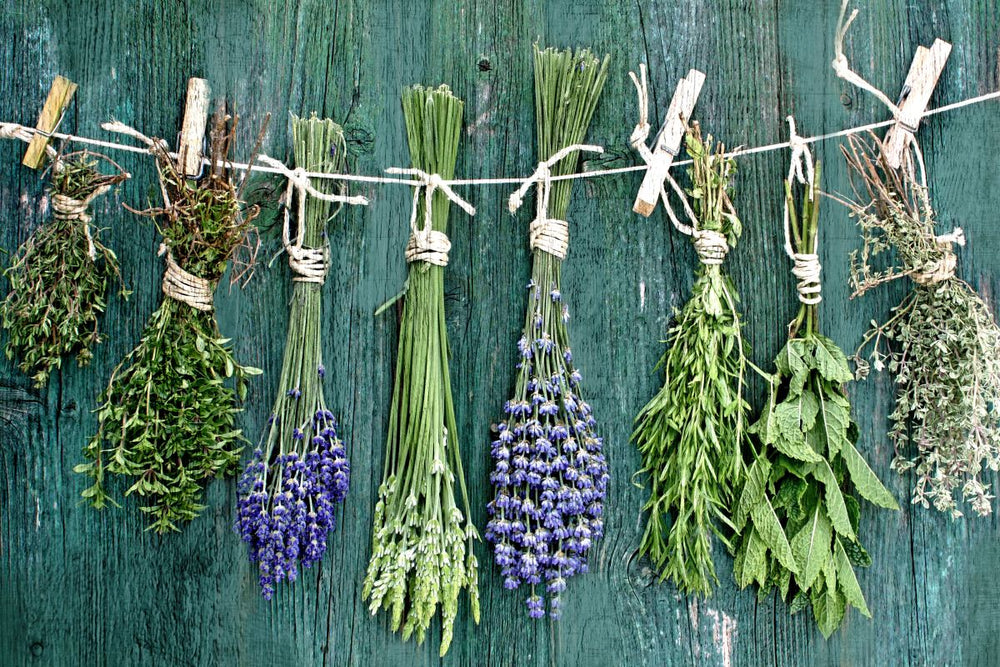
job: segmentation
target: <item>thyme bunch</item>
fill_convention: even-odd
[[[853,568],[870,565],[871,560],[858,538],[860,507],[857,495],[878,506],[898,510],[898,505],[856,448],[858,432],[843,385],[853,379],[847,358],[835,342],[819,333],[818,298],[800,290],[801,308],[789,328],[789,339],[775,360],[776,371],[770,376],[769,400],[759,420],[749,429],[761,441],[762,449],[750,468],[733,517],[738,534],[734,564],[735,579],[742,588],[757,582],[762,597],[775,587],[795,612],[810,604],[820,631],[828,637],[841,626],[848,604],[870,618],[871,614]],[[799,264],[817,255],[820,167],[817,163],[814,183],[806,186],[798,215],[790,182],[785,182],[786,203],[790,218],[791,244]]]
[[[402,314],[383,476],[374,513],[372,552],[362,593],[373,615],[380,609],[391,610],[391,628],[422,643],[440,604],[442,614],[440,655],[445,655],[451,643],[460,590],[467,590],[474,620],[479,623],[478,566],[472,547],[479,536],[473,524],[459,447],[458,434],[450,380],[444,297],[444,267],[421,260],[409,264],[409,274]],[[464,104],[444,85],[434,89],[415,86],[403,90],[402,101],[412,164],[416,168],[448,180],[454,175]],[[449,201],[439,190],[432,199],[432,229],[444,233],[447,228]],[[416,220],[424,220],[424,202],[422,197]]]
[[[663,389],[640,411],[632,437],[642,456],[641,473],[647,476],[651,494],[643,509],[648,514],[639,552],[649,557],[663,579],[672,579],[682,592],[708,596],[717,579],[711,553],[712,535],[731,546],[725,532],[733,528],[730,513],[735,494],[742,488],[746,472],[743,453],[752,451],[746,428],[748,405],[744,398],[747,346],[742,336],[737,291],[720,265],[726,249],[735,246],[743,228],[729,197],[735,163],[709,135],[703,142],[696,122],[686,134],[686,149],[693,162],[688,171],[691,183],[687,193],[696,225],[692,231],[700,261],[690,299],[677,315],[669,334],[668,347],[659,364],[666,374]],[[713,250],[701,244],[710,239],[725,240],[726,247]]]
[[[236,530],[248,547],[249,560],[258,564],[259,582],[264,599],[271,599],[276,583],[296,580],[300,566],[307,568],[320,560],[327,550],[327,536],[336,526],[335,508],[348,493],[350,470],[346,450],[337,433],[337,422],[325,402],[323,386],[327,372],[322,358],[322,281],[295,280],[289,314],[289,324],[277,394],[262,445],[256,448],[240,479]],[[291,118],[295,165],[310,172],[341,173],[346,166],[346,144],[341,126],[313,115],[310,119]],[[305,203],[305,220],[297,220],[288,238],[301,239],[301,248],[329,253],[326,226],[330,219],[331,203],[310,196]],[[337,186],[329,180],[314,185],[322,192],[332,193]]]
[[[908,276],[914,281],[912,288],[883,324],[874,321],[854,356],[857,378],[867,377],[872,366],[879,371],[887,366],[896,383],[896,405],[890,417],[892,424],[889,434],[897,452],[891,467],[901,474],[913,470],[916,480],[911,502],[961,517],[956,496],[969,503],[976,515],[990,515],[994,495],[981,476],[983,468],[1000,469],[1000,330],[989,307],[968,283],[954,275],[956,259],[951,244],[965,242],[960,229],[944,235],[935,235],[935,215],[926,189],[908,171],[891,169],[885,161],[877,138],[852,137],[843,151],[856,182],[863,184],[851,208],[863,235],[863,248],[852,255],[852,278],[856,297],[885,282]],[[893,254],[897,263],[881,269],[871,266],[876,259],[887,254]],[[871,344],[867,359],[862,355]]]
[[[514,393],[504,406],[505,415],[492,446],[494,499],[486,506],[491,517],[485,533],[509,589],[530,587],[526,602],[530,617],[543,618],[547,597],[550,617],[560,617],[561,597],[570,576],[587,571],[588,552],[594,541],[603,535],[603,507],[608,480],[608,468],[590,405],[583,399],[582,376],[574,367],[567,326],[570,313],[561,290],[561,258],[535,247],[523,333],[518,342],[519,358]],[[535,47],[536,112],[540,159],[547,160],[564,147],[582,143],[606,79],[608,58],[600,59],[587,50],[541,50]],[[572,180],[553,182],[548,204],[550,217],[564,221],[569,204]],[[551,173],[572,173],[579,159],[576,154],[555,164]]]
[[[245,397],[247,378],[262,371],[241,365],[233,358],[229,339],[221,336],[212,309],[201,310],[168,295],[152,315],[137,347],[118,365],[99,401],[98,430],[83,451],[89,461],[74,468],[94,482],[81,494],[96,509],[113,502],[106,485],[110,474],[133,479],[124,496],[135,494],[144,500],[141,509],[151,520],[149,528],[161,533],[179,529],[178,523],[196,518],[205,506],[201,504],[203,488],[213,477],[231,474],[238,465],[244,439],[235,425],[235,399]],[[195,182],[178,173],[162,142],[151,141],[164,196],[164,206],[139,212],[154,219],[164,242],[161,248],[183,270],[216,286],[225,271],[229,257],[243,243],[258,209],[243,210],[225,164],[234,138],[237,121],[219,110],[213,118],[209,146],[210,167],[207,175]],[[226,378],[235,378],[235,389],[225,384]]]
[[[54,370],[61,367],[64,355],[75,354],[79,366],[86,366],[93,356],[92,347],[103,340],[97,321],[105,309],[109,281],[120,276],[118,260],[114,252],[100,242],[98,229],[92,226],[92,201],[112,186],[128,178],[128,174],[108,158],[83,151],[58,158],[52,163],[49,196],[51,218],[34,231],[19,249],[11,264],[4,272],[10,283],[10,292],[0,306],[0,322],[9,335],[5,350],[8,359],[17,358],[20,370],[32,378],[34,386],[43,388]],[[109,175],[98,170],[98,158],[116,167],[118,173]],[[125,298],[129,293],[122,282],[120,293]]]

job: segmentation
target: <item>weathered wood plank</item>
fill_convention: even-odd
[[[727,145],[768,143],[786,137],[785,114],[795,113],[802,133],[818,133],[886,117],[884,108],[836,80],[829,68],[838,2],[725,1],[693,4],[588,0],[527,3],[280,0],[105,3],[0,0],[0,118],[33,123],[52,76],[62,72],[81,85],[63,128],[100,137],[99,122],[113,117],[173,141],[180,126],[185,80],[200,75],[241,114],[240,143],[248,151],[266,111],[274,114],[264,149],[273,156],[288,156],[288,114],[318,111],[346,124],[352,168],[365,174],[409,162],[398,92],[408,83],[448,83],[466,102],[466,124],[457,172],[475,177],[529,172],[536,158],[530,48],[533,39],[554,46],[586,45],[613,55],[612,72],[589,138],[609,149],[595,166],[635,164],[627,139],[636,120],[634,91],[625,74],[641,60],[649,63],[653,110],[665,107],[677,79],[694,66],[708,75],[694,117]],[[390,634],[384,614],[372,619],[359,595],[369,552],[371,513],[380,476],[397,329],[394,310],[373,319],[372,312],[402,286],[410,192],[403,187],[354,188],[373,198],[372,207],[347,209],[330,225],[334,267],[327,286],[327,402],[339,416],[353,464],[352,488],[325,561],[270,604],[261,600],[242,546],[231,530],[235,483],[215,482],[207,493],[211,509],[179,535],[156,538],[133,507],[98,514],[76,504],[82,484],[70,471],[95,423],[91,410],[114,364],[134,345],[160,296],[156,233],[117,204],[157,202],[152,162],[138,156],[121,157],[134,179],[99,203],[97,217],[135,295],[127,302],[112,298],[105,326],[113,332],[88,369],[66,368],[40,393],[6,361],[0,362],[0,650],[3,664],[438,664],[436,638],[417,648]],[[852,614],[841,633],[825,642],[805,613],[791,618],[782,602],[735,589],[727,556],[718,549],[719,590],[707,601],[683,598],[636,557],[644,492],[631,482],[639,458],[628,440],[632,417],[662,383],[653,369],[672,313],[689,292],[695,254],[658,211],[648,221],[629,211],[640,179],[637,175],[578,183],[570,211],[571,247],[564,273],[574,351],[607,443],[614,481],[608,498],[607,535],[596,547],[591,573],[570,583],[563,621],[529,622],[520,595],[506,591],[485,547],[480,549],[483,624],[475,628],[462,607],[447,665],[987,664],[1000,648],[1000,616],[993,601],[997,519],[954,521],[907,505],[897,514],[865,508],[861,533],[876,562],[860,576],[875,620]],[[476,522],[486,522],[489,429],[510,389],[529,266],[525,213],[512,217],[505,208],[507,187],[464,189],[480,212],[473,220],[455,211],[447,289],[455,397]],[[903,79],[915,45],[941,37],[955,46],[932,105],[996,89],[1000,10],[997,0],[950,0],[929,6],[897,0],[871,0],[852,31],[848,55],[874,84],[893,92]],[[997,109],[995,103],[929,119],[920,128],[934,199],[944,226],[962,225],[970,242],[960,253],[961,274],[990,296],[1000,290],[1000,248]],[[748,229],[728,262],[741,293],[755,362],[768,366],[796,304],[780,241],[780,184],[788,156],[771,154],[741,160],[735,203]],[[266,425],[284,341],[289,287],[284,261],[266,264],[280,247],[275,200],[284,185],[276,178],[254,177],[247,193],[263,204],[261,265],[247,290],[219,290],[220,325],[235,338],[238,358],[266,370],[253,385],[241,422],[252,442]],[[847,252],[858,244],[846,212],[828,202],[821,230],[826,287],[822,312],[827,333],[846,349],[902,295],[903,285],[891,285],[848,305]],[[42,221],[46,205],[36,173],[17,167],[24,146],[0,143],[0,247],[13,249]],[[891,448],[884,435],[893,397],[888,378],[876,377],[852,389],[865,454],[901,500],[913,481],[888,472]],[[836,143],[819,146],[828,191],[849,191]]]

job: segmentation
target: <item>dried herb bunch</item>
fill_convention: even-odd
[[[648,555],[663,579],[671,578],[682,592],[709,595],[717,579],[711,553],[713,533],[729,547],[726,532],[732,528],[730,513],[735,493],[741,490],[745,476],[744,452],[752,452],[746,429],[748,405],[744,399],[747,346],[742,336],[737,292],[721,265],[727,251],[735,245],[743,228],[730,199],[731,180],[736,168],[733,160],[725,156],[722,144],[713,145],[711,135],[703,140],[696,122],[686,134],[686,149],[693,162],[689,169],[690,187],[687,191],[695,225],[691,231],[700,262],[690,298],[678,315],[669,333],[668,347],[660,363],[666,373],[663,389],[640,411],[632,437],[642,456],[641,472],[647,476],[651,495],[643,508],[648,514],[639,554]]]
[[[128,174],[107,157],[83,151],[59,157],[51,164],[51,183],[49,190],[51,218],[34,231],[20,248],[5,273],[10,282],[10,293],[0,306],[0,321],[9,334],[6,350],[8,359],[18,358],[21,371],[32,377],[35,387],[43,387],[54,370],[61,367],[64,355],[75,354],[80,366],[87,365],[93,356],[92,347],[103,340],[97,321],[105,309],[109,281],[120,277],[118,261],[114,252],[101,243],[99,229],[92,226],[91,202],[116,184],[128,178]],[[109,175],[98,170],[99,159],[117,168],[117,173]],[[122,282],[120,294],[127,297],[128,293]]]
[[[736,581],[742,588],[757,582],[762,597],[776,587],[783,599],[790,599],[793,612],[810,604],[821,633],[828,637],[842,624],[847,605],[855,606],[863,615],[871,617],[853,567],[870,565],[871,559],[858,540],[860,505],[856,495],[885,508],[898,509],[898,505],[856,448],[858,432],[843,385],[853,379],[845,353],[819,330],[819,266],[817,258],[820,168],[817,164],[814,184],[805,186],[799,215],[796,211],[791,182],[785,181],[786,206],[789,213],[790,248],[795,260],[801,306],[789,329],[789,339],[775,360],[776,371],[770,377],[769,399],[761,417],[749,430],[758,436],[763,449],[748,470],[748,479],[736,504],[733,520],[738,533],[734,565]]]
[[[912,502],[960,516],[956,495],[969,503],[977,515],[988,515],[992,511],[990,487],[980,478],[984,466],[995,471],[1000,467],[1000,332],[991,311],[972,287],[954,274],[956,259],[951,244],[965,242],[961,230],[935,236],[935,215],[925,186],[916,182],[910,171],[892,169],[885,161],[878,138],[852,137],[843,151],[857,186],[852,212],[862,230],[864,247],[852,256],[852,278],[856,296],[886,282],[909,275],[915,285],[884,323],[873,323],[854,356],[857,377],[866,378],[872,366],[881,371],[887,364],[897,386],[890,436],[897,451],[891,467],[902,474],[911,469],[917,475]],[[870,263],[891,252],[899,265],[876,270]],[[869,363],[862,354],[870,344]]]
[[[339,439],[334,414],[326,408],[323,386],[327,372],[322,359],[322,294],[325,275],[316,277],[296,266],[301,251],[320,251],[325,269],[329,254],[326,227],[330,219],[331,203],[310,196],[305,203],[305,219],[296,221],[288,237],[302,240],[300,247],[286,239],[294,283],[281,376],[267,432],[240,479],[236,529],[248,546],[250,562],[257,562],[262,595],[270,600],[277,582],[296,580],[300,567],[309,567],[320,560],[326,551],[328,534],[336,527],[335,505],[343,501],[349,488],[350,467],[343,442]],[[313,116],[309,119],[291,118],[295,165],[311,172],[342,173],[346,165],[346,146],[342,128],[331,120]],[[322,181],[313,186],[330,195],[338,188],[333,181]]]
[[[210,136],[210,169],[199,181],[189,180],[177,171],[162,141],[147,140],[157,162],[165,206],[140,212],[155,219],[173,283],[164,282],[165,299],[151,317],[137,347],[115,369],[97,412],[100,427],[83,452],[89,461],[74,468],[94,481],[82,494],[97,509],[112,501],[106,488],[108,474],[135,478],[125,495],[137,494],[146,502],[141,508],[151,519],[150,528],[160,533],[179,529],[178,523],[195,518],[205,506],[201,504],[204,485],[214,477],[234,473],[244,444],[240,430],[235,428],[235,397],[245,397],[247,377],[261,371],[238,364],[232,356],[229,339],[221,337],[211,306],[211,294],[226,269],[228,259],[245,238],[258,209],[243,210],[225,164],[234,140],[237,121],[219,110],[214,116]],[[193,295],[182,295],[177,281],[200,284]],[[225,385],[226,378],[235,378],[236,388]]]
[[[480,621],[476,561],[472,543],[479,539],[471,515],[461,458],[450,379],[444,297],[444,266],[417,259],[409,264],[408,285],[403,306],[383,477],[374,514],[372,553],[362,591],[373,615],[381,608],[391,611],[392,630],[402,630],[404,640],[415,634],[421,643],[440,604],[442,610],[440,655],[445,655],[451,643],[460,590],[466,589],[475,622]],[[464,104],[445,85],[435,89],[414,86],[403,91],[402,102],[413,167],[447,180],[454,175]],[[431,207],[433,232],[446,232],[450,202],[441,191],[434,192]],[[416,220],[424,220],[425,204],[422,196]],[[461,506],[455,495],[460,492]]]
[[[574,368],[568,330],[569,310],[561,289],[562,248],[548,250],[533,245],[533,264],[523,333],[517,343],[519,358],[514,394],[504,405],[505,419],[498,425],[492,446],[494,499],[486,507],[491,518],[484,536],[491,543],[507,589],[529,587],[526,603],[530,617],[544,618],[547,597],[550,617],[561,616],[561,595],[570,576],[587,571],[588,552],[594,541],[603,535],[603,507],[609,475],[601,437],[596,435],[596,421],[583,395],[581,374]],[[536,111],[540,159],[547,160],[564,148],[583,141],[606,79],[608,56],[602,60],[587,50],[540,50],[535,48]],[[571,193],[572,179],[552,183],[547,212],[556,220],[565,220]],[[578,152],[554,164],[553,174],[573,173],[580,158]]]

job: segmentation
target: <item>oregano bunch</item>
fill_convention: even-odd
[[[700,260],[690,298],[677,315],[668,337],[668,347],[660,363],[666,375],[663,389],[640,411],[632,437],[642,456],[641,472],[648,480],[650,495],[643,509],[648,514],[639,554],[648,556],[662,579],[671,579],[682,592],[709,596],[717,578],[711,552],[713,535],[730,547],[728,535],[733,527],[730,514],[735,494],[742,488],[746,473],[744,456],[752,451],[747,435],[748,405],[744,398],[748,347],[742,335],[737,291],[721,265],[728,249],[735,245],[743,228],[730,199],[730,187],[736,164],[710,136],[703,140],[697,122],[686,133],[686,150],[692,161],[688,192],[693,216],[691,234]]]
[[[818,316],[819,292],[818,234],[820,165],[816,165],[814,182],[805,186],[800,213],[796,214],[791,182],[785,181],[786,208],[789,218],[789,248],[794,256],[801,306],[789,328],[789,339],[775,360],[767,404],[759,420],[749,429],[761,442],[761,450],[749,469],[748,478],[734,510],[733,521],[738,534],[734,564],[735,579],[742,588],[756,582],[762,597],[775,587],[783,599],[790,599],[793,612],[810,604],[820,631],[828,638],[842,623],[848,604],[871,616],[853,568],[872,563],[858,538],[860,507],[857,495],[880,507],[899,509],[894,498],[878,479],[856,447],[858,432],[843,385],[853,379],[846,356],[835,342],[820,333]]]
[[[245,440],[235,425],[236,399],[245,397],[247,378],[262,371],[239,364],[233,357],[229,339],[221,336],[211,305],[211,295],[235,250],[242,245],[258,209],[244,210],[225,164],[235,135],[236,121],[220,110],[215,114],[210,135],[208,173],[196,181],[178,172],[163,142],[142,137],[155,157],[165,206],[140,212],[153,218],[163,239],[161,250],[168,260],[163,302],[152,315],[137,347],[116,367],[97,408],[98,430],[83,452],[89,461],[74,468],[94,482],[81,495],[98,510],[113,501],[108,490],[109,476],[123,476],[132,482],[124,493],[142,498],[141,510],[150,518],[149,528],[160,533],[179,529],[178,524],[196,518],[205,507],[201,502],[205,485],[214,478],[235,472]],[[225,382],[234,377],[235,389]]]
[[[11,264],[4,272],[10,283],[10,292],[0,306],[0,321],[9,334],[5,350],[8,359],[17,359],[19,369],[31,377],[36,387],[43,387],[54,370],[61,367],[64,356],[74,354],[80,366],[88,365],[93,355],[92,348],[103,340],[97,320],[105,310],[109,282],[121,276],[116,254],[101,242],[99,228],[92,226],[92,204],[95,199],[129,176],[117,164],[103,156],[84,151],[55,158],[50,167],[49,207],[50,217],[20,247]],[[116,174],[104,174],[98,168],[99,160],[104,160],[118,169]],[[126,298],[128,293],[122,282],[120,294]]]
[[[977,515],[990,515],[994,495],[982,477],[984,467],[994,471],[1000,468],[1000,329],[990,308],[969,284],[955,275],[956,259],[952,244],[965,244],[961,229],[936,236],[936,217],[926,188],[910,171],[894,169],[887,164],[877,137],[851,137],[843,151],[857,187],[852,212],[863,234],[863,248],[852,255],[852,279],[856,297],[881,284],[908,276],[914,285],[884,323],[873,323],[854,356],[858,378],[868,377],[871,365],[878,371],[888,367],[896,384],[896,401],[889,435],[897,451],[891,467],[902,474],[912,470],[916,479],[911,502],[961,516],[956,497],[968,502]],[[887,267],[875,268],[872,263],[891,254]],[[870,343],[868,361],[862,355]]]

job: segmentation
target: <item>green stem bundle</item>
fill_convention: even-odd
[[[642,456],[642,469],[650,485],[650,496],[643,508],[648,514],[639,554],[648,556],[663,579],[672,579],[681,591],[708,596],[717,579],[712,558],[712,534],[729,547],[726,531],[732,527],[730,513],[735,494],[741,489],[746,473],[743,453],[752,451],[746,428],[748,405],[744,398],[747,366],[746,345],[742,335],[737,292],[720,265],[726,251],[735,245],[743,229],[729,198],[731,178],[736,168],[732,159],[725,157],[722,145],[713,146],[710,136],[703,142],[696,122],[686,136],[686,149],[693,162],[689,170],[691,186],[687,192],[695,216],[693,236],[701,260],[690,298],[678,315],[669,333],[668,348],[660,362],[667,376],[662,390],[640,411],[632,437]]]
[[[108,475],[120,475],[134,479],[124,495],[138,494],[147,503],[140,508],[152,519],[149,528],[161,533],[179,529],[177,523],[194,519],[202,510],[203,487],[214,477],[228,475],[237,468],[244,441],[240,430],[235,428],[236,398],[245,396],[247,377],[261,371],[239,365],[233,358],[228,339],[221,336],[211,306],[203,310],[177,298],[166,296],[148,323],[138,346],[119,364],[100,400],[98,430],[83,452],[89,462],[76,466],[75,471],[89,476],[94,483],[81,494],[97,509],[112,501],[106,485]],[[161,142],[150,141],[165,198],[165,207],[142,212],[156,219],[167,258],[191,276],[202,279],[211,289],[219,282],[234,251],[242,244],[257,210],[243,211],[224,165],[235,133],[235,123],[220,110],[213,120],[209,154],[211,162],[208,174],[196,182],[179,173]],[[235,376],[236,390],[223,382]]]
[[[36,387],[43,387],[54,370],[60,368],[64,355],[75,354],[80,366],[87,365],[93,356],[92,347],[104,339],[98,328],[98,318],[105,311],[108,282],[121,276],[116,254],[100,242],[98,229],[92,226],[91,204],[94,199],[128,177],[119,167],[117,174],[106,175],[97,170],[98,158],[118,166],[103,156],[82,152],[57,158],[51,166],[52,177],[49,192],[51,218],[34,231],[19,249],[11,265],[4,272],[10,282],[10,293],[0,306],[0,321],[9,334],[6,350],[8,359],[17,358],[20,370],[31,377]],[[122,284],[121,295],[126,297],[129,293]]]
[[[911,501],[959,516],[956,495],[969,503],[976,515],[990,515],[994,496],[981,477],[984,467],[994,471],[1000,468],[1000,330],[990,309],[969,284],[955,276],[956,255],[952,251],[952,243],[965,243],[960,229],[942,236],[935,235],[935,215],[925,186],[916,182],[909,171],[892,169],[885,161],[878,138],[851,137],[843,151],[855,181],[863,184],[852,209],[864,236],[862,252],[851,254],[855,296],[888,281],[909,276],[915,285],[883,324],[873,324],[854,357],[859,378],[867,377],[871,364],[861,356],[867,344],[873,345],[868,358],[878,371],[887,365],[896,383],[896,402],[889,434],[897,451],[892,467],[901,474],[912,469],[917,478]],[[878,256],[893,251],[901,266],[876,271],[869,263]]]
[[[444,267],[422,261],[411,262],[402,315],[383,476],[373,522],[373,546],[363,592],[373,615],[381,608],[391,610],[393,631],[402,630],[404,640],[414,634],[421,643],[439,606],[443,607],[440,655],[444,655],[450,646],[460,590],[467,589],[475,622],[479,621],[477,566],[472,544],[480,538],[473,523],[460,452],[448,360],[449,353],[444,300]],[[454,175],[464,104],[445,86],[433,89],[416,86],[407,88],[401,97],[413,167],[448,180]],[[443,233],[447,230],[449,200],[438,190],[431,201],[432,231]],[[415,220],[424,221],[423,197]],[[455,495],[460,492],[461,506]]]
[[[761,417],[749,430],[758,436],[763,448],[751,466],[733,516],[738,535],[734,565],[736,580],[741,587],[757,582],[763,596],[775,586],[783,599],[790,599],[793,612],[811,603],[818,628],[827,637],[840,627],[848,604],[856,607],[864,616],[871,616],[853,568],[870,565],[871,560],[858,539],[860,505],[852,490],[873,504],[894,510],[899,507],[856,448],[858,432],[843,385],[853,378],[847,358],[835,342],[819,333],[818,295],[810,295],[808,280],[800,283],[800,310],[789,328],[789,340],[775,361],[776,371],[770,378],[769,400]],[[820,168],[817,164],[814,183],[807,186],[798,215],[790,183],[786,181],[785,192],[791,236],[789,242],[800,268],[817,261]]]

